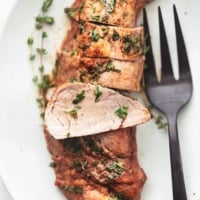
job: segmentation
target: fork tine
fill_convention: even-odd
[[[186,76],[187,74],[188,78],[191,78],[191,75],[189,63],[187,53],[183,36],[179,20],[177,12],[176,7],[177,6],[173,5],[174,16],[175,24],[176,36],[177,44],[178,60],[179,66],[179,70],[180,78],[182,78]]]
[[[150,84],[157,83],[157,79],[155,69],[154,59],[153,54],[151,42],[151,38],[149,29],[147,16],[146,11],[147,10],[143,9],[143,18],[144,30],[146,42],[146,47],[150,48],[149,49],[145,54],[146,58],[145,64],[146,62],[147,68],[145,70],[144,77],[146,84]]]
[[[159,21],[160,39],[160,46],[161,54],[162,74],[162,81],[169,80],[174,80],[173,72],[172,69],[172,65],[169,50],[167,39],[167,38],[164,25],[162,16],[161,9],[162,8],[158,7]]]

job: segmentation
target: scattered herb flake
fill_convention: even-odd
[[[92,18],[94,21],[99,22],[100,20],[100,15],[93,15]]]
[[[45,0],[43,3],[42,8],[41,8],[43,12],[47,12],[49,8],[50,8],[53,2],[53,0]]]
[[[70,111],[65,111],[65,113],[69,113],[71,117],[74,117],[72,118],[77,119],[78,117],[78,111],[77,113],[78,109],[82,109],[81,108],[80,106],[76,106]]]
[[[81,195],[83,192],[83,188],[79,186],[71,186],[65,185],[64,188],[64,190],[72,193]]]
[[[27,39],[27,43],[29,46],[33,45],[34,41],[35,40],[31,37]]]
[[[114,112],[115,114],[115,115],[124,120],[124,118],[125,120],[128,114],[128,106],[121,106]]]
[[[99,88],[99,86],[97,86],[94,91],[95,98],[95,102],[96,102],[100,99],[99,98],[102,94],[102,93]]]
[[[93,29],[90,35],[91,40],[95,42],[97,42],[99,40],[100,36],[95,29]]]
[[[82,91],[75,96],[77,97],[73,100],[73,104],[77,104],[81,102],[85,97],[85,91],[84,90]]]
[[[56,166],[56,163],[54,162],[50,162],[49,166],[53,168],[57,167]]]

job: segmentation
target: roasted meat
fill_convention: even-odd
[[[123,90],[138,91],[141,89],[141,82],[144,64],[144,47],[143,28],[141,27],[133,29],[129,28],[124,28],[103,26],[99,26],[88,23],[81,25],[81,34],[80,31],[80,26],[78,26],[77,22],[73,21],[73,28],[69,31],[68,36],[65,40],[62,48],[58,55],[58,71],[56,79],[56,83],[57,85],[64,82],[75,80],[87,83],[96,83],[104,86]],[[106,36],[102,37],[105,28],[106,30]]]
[[[68,15],[71,18],[76,20],[77,21],[87,21],[97,23],[106,24],[123,27],[132,27],[136,26],[137,17],[140,11],[145,5],[147,3],[153,0],[76,0],[72,6],[65,9],[65,11]]]
[[[69,200],[116,200],[125,199],[136,200],[140,199],[141,189],[146,180],[146,176],[142,169],[139,166],[137,158],[137,150],[135,134],[135,128],[128,128],[126,129],[120,129],[92,136],[80,137],[63,140],[57,140],[50,135],[47,130],[45,133],[49,151],[52,155],[52,158],[55,163],[56,180],[55,184],[61,188],[68,199]]]
[[[144,64],[144,56],[143,56],[135,61],[130,61],[116,60],[108,58],[92,58],[82,57],[75,52],[71,51],[66,51],[58,54],[59,66],[56,79],[56,84],[59,85],[66,82],[75,81],[80,81],[85,83],[89,83],[98,84],[106,87],[113,88],[119,88],[122,90],[139,91],[141,87],[140,80],[141,82],[143,68]]]
[[[144,53],[144,40],[143,29],[142,27],[132,28],[126,28],[110,26],[98,25],[86,22],[83,27],[83,30],[81,34],[79,34],[78,41],[78,48],[82,49],[81,54],[84,57],[97,57],[112,58],[120,60],[136,60],[136,58]]]
[[[136,125],[143,123],[149,119],[150,115],[147,110],[139,102],[124,96],[113,90],[104,87],[130,91],[128,90],[139,91],[144,62],[144,36],[142,27],[136,27],[136,18],[139,11],[148,1],[142,0],[76,0],[71,8],[66,8],[65,11],[72,20],[71,27],[57,56],[57,71],[55,79],[56,89],[47,106],[45,113],[45,134],[48,148],[54,163],[56,178],[55,184],[62,190],[68,200],[139,200],[144,183],[146,179],[146,175],[139,165],[137,158],[136,131]]]
[[[144,107],[136,100],[124,96],[113,90],[99,86],[96,86],[91,84],[87,84],[77,82],[62,84],[55,92],[52,96],[47,106],[45,113],[45,123],[50,134],[54,136],[54,138],[59,139],[67,138],[72,136],[77,137],[84,135],[91,135],[121,128],[132,127],[142,123],[146,122],[150,117],[148,110]]]

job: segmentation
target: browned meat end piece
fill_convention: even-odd
[[[78,46],[81,50],[81,56],[88,57],[95,57],[112,58],[120,60],[131,60],[131,61],[135,60],[140,56],[144,54],[144,36],[143,27],[131,28],[126,28],[110,26],[97,25],[90,23],[86,22],[83,29],[82,33],[78,37]]]
[[[144,58],[143,56],[135,61],[131,62],[132,61],[123,61],[110,59],[98,58],[88,58],[79,56],[76,51],[67,52],[65,51],[58,54],[58,61],[59,65],[56,80],[56,84],[59,85],[63,83],[75,80],[80,81],[86,83],[92,83],[101,85],[107,87],[119,89],[123,90],[138,91],[140,90],[142,75],[143,74]]]
[[[94,136],[90,136],[60,140],[56,140],[45,131],[46,139],[50,153],[55,164],[56,180],[55,184],[61,188],[68,199],[69,200],[107,200],[118,196],[119,195],[124,197],[124,199],[131,200],[138,200],[140,197],[141,191],[146,179],[146,176],[144,172],[139,166],[137,158],[137,150],[135,134],[135,128],[127,128],[100,134]]]
[[[124,1],[106,0],[96,1],[98,0],[76,0],[74,4],[69,8],[69,7],[65,9],[65,11],[68,15],[71,18],[76,20],[77,21],[88,21],[97,23],[108,24],[123,27],[135,27],[136,23],[137,17],[140,11],[145,5],[145,4],[149,2],[148,0],[128,0]]]

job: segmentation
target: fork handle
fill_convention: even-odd
[[[180,148],[178,135],[177,124],[177,115],[178,114],[174,113],[169,116],[168,117],[169,136],[170,153],[171,167],[172,178],[173,194],[173,200],[187,200],[187,198],[184,180],[183,170],[182,165]]]

